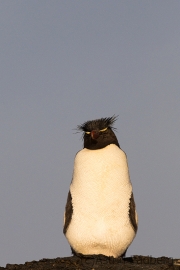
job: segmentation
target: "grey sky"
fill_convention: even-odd
[[[73,169],[73,162],[76,152],[82,148],[81,134],[73,134],[76,126],[88,120],[115,115],[120,115],[115,125],[118,130],[116,134],[122,148],[127,154],[139,219],[139,231],[134,241],[128,250],[127,256],[138,254],[146,255],[179,257],[180,237],[179,229],[180,225],[179,195],[180,185],[180,55],[180,1],[170,0],[149,1],[139,0],[86,1],[78,0],[74,1],[40,0],[36,1],[10,0],[0,2],[0,146],[1,151],[0,160],[0,267],[8,263],[23,263],[27,261],[67,256],[71,254],[69,246],[62,232],[63,214]]]

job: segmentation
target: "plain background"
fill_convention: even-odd
[[[180,212],[179,208],[180,172],[180,49],[180,0],[110,0],[77,0],[73,1],[67,0],[1,0],[0,5],[0,178],[0,265],[4,267],[8,263],[23,263],[27,261],[67,256],[71,255],[69,246],[62,232],[64,208],[72,175],[74,156],[82,147],[81,133],[74,134],[76,126],[88,120],[119,115],[116,125],[117,135],[121,147],[127,154],[131,179],[139,218],[139,228],[137,236],[128,250],[127,256],[138,255],[180,257]]]

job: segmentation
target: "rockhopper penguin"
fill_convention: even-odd
[[[129,178],[128,165],[126,155],[121,149],[117,139],[113,131],[113,125],[117,118],[116,116],[104,118],[86,122],[76,128],[84,132],[83,136],[84,140],[84,148],[76,154],[74,164],[74,170],[66,205],[64,217],[64,227],[63,231],[69,243],[74,254],[79,253],[86,255],[95,254],[101,254],[114,257],[125,256],[126,251],[136,235],[137,229],[137,216],[131,183]]]

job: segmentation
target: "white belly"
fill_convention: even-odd
[[[127,160],[124,152],[114,144],[112,144],[102,149],[92,150],[84,149],[77,153],[75,158],[73,178],[70,188],[72,198],[73,210],[72,219],[67,231],[66,236],[71,246],[76,252],[86,254],[104,254],[104,255],[117,257],[124,253],[124,252],[130,244],[135,236],[135,233],[129,219],[129,204],[132,191],[132,186],[129,177]]]

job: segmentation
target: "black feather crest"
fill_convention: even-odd
[[[117,120],[118,116],[113,115],[112,117],[101,118],[99,119],[88,121],[87,121],[83,124],[77,126],[77,130],[80,130],[86,132],[91,132],[93,130],[101,130],[105,128],[110,127],[110,128],[115,130],[116,128],[113,127],[114,122]]]

